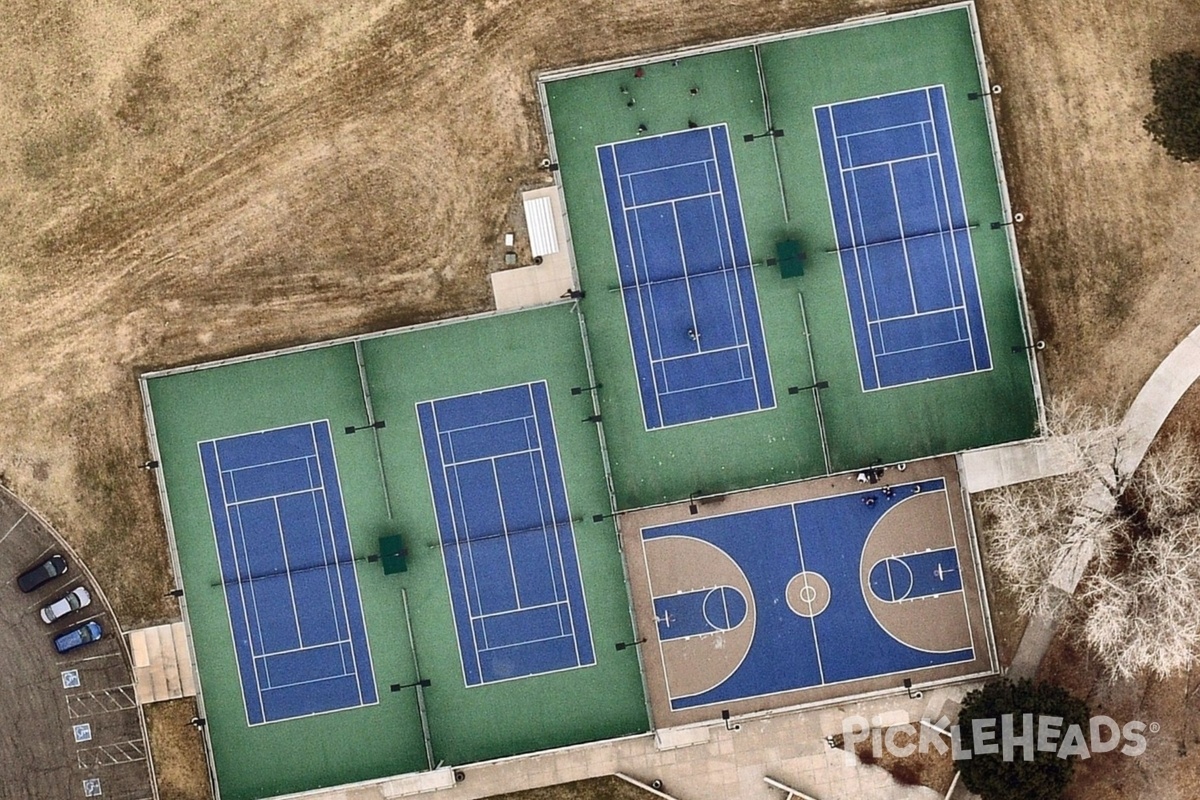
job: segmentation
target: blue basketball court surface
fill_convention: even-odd
[[[958,569],[957,556],[953,548],[942,549],[891,557],[883,558],[870,569],[870,587],[875,596],[887,602],[896,602],[938,595],[961,590],[962,584]]]
[[[938,478],[893,485],[886,495],[875,489],[669,523],[640,530],[650,576],[650,593],[671,710],[680,710],[972,661],[979,654],[968,616],[956,536],[950,523],[946,480]],[[938,625],[941,614],[956,633],[949,637],[907,640],[907,632]],[[937,533],[907,537],[914,521],[939,521]],[[889,523],[889,513],[905,509],[904,524]],[[942,514],[913,518],[913,509]],[[711,672],[696,679],[697,662]]]
[[[814,108],[831,210],[863,388],[867,391],[988,370],[991,362],[967,214],[957,165],[944,87],[930,87]]]
[[[198,443],[248,723],[253,725],[377,703],[370,651],[328,422],[320,421]]]
[[[591,665],[595,661],[573,530],[545,381],[419,403],[417,409],[466,685],[472,686]]]
[[[716,125],[599,146],[597,152],[646,429],[658,428],[772,408],[775,402],[747,239],[726,125]]]

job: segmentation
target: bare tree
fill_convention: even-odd
[[[1050,405],[1045,432],[1065,449],[1078,471],[1064,476],[1007,487],[989,493],[980,501],[985,514],[984,533],[993,566],[1017,597],[1023,614],[1046,610],[1055,573],[1076,566],[1079,570],[1065,588],[1075,590],[1070,629],[1114,675],[1127,678],[1148,672],[1161,677],[1189,668],[1200,651],[1200,449],[1186,437],[1171,437],[1154,447],[1134,474],[1122,474],[1117,464],[1123,442],[1110,414],[1061,402]]]

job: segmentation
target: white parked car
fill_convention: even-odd
[[[50,624],[71,613],[87,606],[92,602],[89,592],[81,585],[57,600],[41,609],[41,617],[45,623]]]

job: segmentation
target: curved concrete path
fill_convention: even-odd
[[[1166,419],[1184,394],[1200,376],[1200,327],[1197,327],[1174,348],[1145,383],[1115,431],[1116,458],[1111,474],[1098,477],[1090,488],[1082,509],[1072,522],[1073,532],[1082,532],[1112,511],[1117,499],[1105,484],[1116,485],[1131,476],[1138,467]],[[1050,601],[1046,612],[1035,615],[1030,619],[1008,673],[1015,677],[1033,677],[1060,624],[1059,611],[1074,592],[1093,554],[1090,536],[1076,536],[1077,545],[1064,554],[1052,572],[1045,590]],[[1024,463],[1030,465],[1024,476],[1007,482],[1012,483],[1066,472],[1061,462],[1055,464],[1056,472],[1036,472],[1046,460],[1026,459]],[[976,474],[1012,476],[1021,472],[1016,468],[1003,472],[998,468],[987,471],[987,464],[981,463]]]

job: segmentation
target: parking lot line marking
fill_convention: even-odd
[[[28,515],[28,512],[24,512],[20,518],[9,528],[3,536],[0,536],[0,543],[2,543],[16,527],[20,525],[25,519]]]

